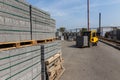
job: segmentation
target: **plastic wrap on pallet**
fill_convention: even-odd
[[[32,79],[41,80],[41,76],[40,78],[41,72],[41,49],[40,45],[36,45],[38,46],[32,46],[16,49],[4,51],[1,51],[0,54],[0,80],[15,80],[19,79],[26,80],[30,80]],[[36,78],[40,77],[39,78],[39,79]]]

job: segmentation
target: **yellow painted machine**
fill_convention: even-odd
[[[83,34],[81,36],[77,36],[76,41],[76,46],[82,48],[86,47],[90,47],[92,45],[93,46],[97,46],[97,44],[99,40],[99,39],[97,31],[93,30],[89,31],[85,31],[81,33]]]
[[[93,46],[97,46],[98,41],[99,39],[98,34],[95,30],[91,30],[93,31],[90,31],[90,42],[92,45]]]

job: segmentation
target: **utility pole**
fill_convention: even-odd
[[[88,32],[90,29],[90,17],[89,4],[89,0],[87,0],[87,20]]]
[[[99,33],[101,33],[101,13],[99,13]]]

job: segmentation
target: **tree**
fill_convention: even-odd
[[[60,27],[59,31],[60,29],[60,32],[64,33],[62,32],[65,32],[66,28],[64,27]]]
[[[82,34],[87,31],[87,28],[82,28],[81,30],[81,34]]]
[[[105,33],[105,38],[108,38],[110,35],[110,33],[108,32]]]

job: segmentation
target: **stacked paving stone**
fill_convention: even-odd
[[[61,51],[61,41],[57,41],[49,43],[41,45],[44,46],[44,50],[45,60],[49,59],[51,57],[56,54],[57,54],[58,51]]]
[[[49,43],[40,45],[39,43],[39,45],[31,46],[15,49],[3,51],[0,52],[0,80],[48,80],[45,78],[46,79],[41,78],[41,77],[43,74],[46,78],[45,62],[48,59],[57,54],[59,53],[57,52],[61,52],[61,41],[56,41]],[[43,72],[45,73],[42,73]]]
[[[1,51],[0,54],[0,80],[41,80],[41,49],[40,45],[35,45],[37,46],[32,46],[16,49],[4,51]]]
[[[0,0],[0,42],[8,42],[19,41],[30,40],[30,21],[29,17],[30,19],[29,14],[29,5],[25,3],[23,4],[17,0]]]
[[[26,46],[22,43],[24,46],[20,46],[18,43],[19,48],[17,47],[11,46],[15,48],[8,47],[13,43],[13,42],[17,44],[17,42],[27,41],[34,40],[36,41],[49,39],[54,38],[55,38],[55,28],[56,22],[55,20],[51,18],[50,14],[48,12],[44,11],[32,6],[29,4],[24,0],[0,0],[0,45],[2,45],[2,48],[0,48],[0,80],[48,80],[46,79],[47,78],[43,79],[42,75],[47,76],[42,73],[42,72],[45,61],[46,60],[57,54],[60,50],[61,52],[61,42],[59,41],[53,41],[49,43],[45,44],[35,43],[37,44],[26,45]],[[44,45],[44,51],[43,53],[43,48],[42,48]],[[2,49],[5,47],[7,47],[7,49]],[[40,56],[44,53],[44,54],[42,58],[42,56]],[[43,59],[44,57],[44,61]]]
[[[31,6],[31,10],[30,8],[30,4],[27,3],[23,0],[0,0],[0,42],[10,42],[19,41],[32,40],[30,39],[35,40],[41,40],[50,38],[54,38],[55,36],[55,20],[51,18],[49,13]],[[31,20],[33,21],[30,21]]]

